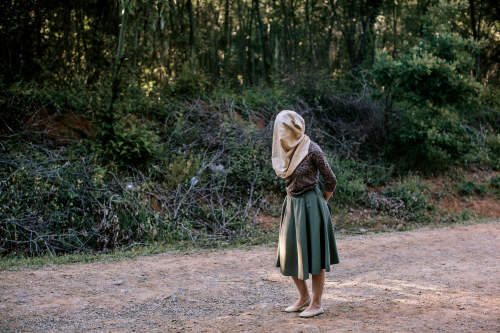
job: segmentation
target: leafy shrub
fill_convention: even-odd
[[[473,154],[478,150],[472,139],[476,130],[464,124],[457,114],[445,108],[433,109],[415,108],[407,111],[402,111],[399,126],[393,129],[389,135],[386,153],[390,158],[396,160],[405,169],[415,168],[426,171],[443,170],[454,164],[467,163],[466,154]]]
[[[486,191],[486,186],[483,184],[477,184],[473,182],[469,181],[468,181],[457,184],[457,187],[459,194],[469,196],[475,194],[484,195]]]
[[[346,160],[335,158],[330,158],[329,162],[333,171],[336,175],[337,179],[337,186],[335,196],[334,204],[341,206],[358,205],[364,203],[366,194],[367,186],[378,186],[383,185],[388,182],[392,174],[392,166],[387,167],[379,164],[372,165],[351,160]]]
[[[190,97],[199,96],[206,92],[209,86],[209,82],[207,78],[203,73],[194,71],[188,66],[190,65],[186,63],[183,67],[183,69],[179,76],[175,79],[174,83],[170,87],[170,94],[178,98],[181,97]]]
[[[157,180],[162,182],[166,189],[171,189],[195,176],[199,170],[201,165],[200,157],[195,154],[184,155],[182,154],[175,155],[173,154],[162,161],[161,166],[157,165],[153,166],[153,170],[161,171],[157,169],[161,169],[162,177],[160,178],[156,177]]]
[[[230,94],[229,98],[233,99],[236,107],[241,110],[252,112],[253,110],[266,111],[265,113],[292,107],[293,101],[290,95],[285,90],[278,88],[253,87],[250,89],[244,89],[241,93],[235,94]]]
[[[426,184],[417,176],[411,176],[403,181],[398,182],[384,189],[381,193],[382,196],[373,196],[369,198],[369,204],[373,207],[380,210],[385,211],[395,216],[401,217],[410,221],[427,220],[427,211],[433,207],[430,204],[430,192]]]
[[[492,193],[498,197],[500,200],[500,178],[499,176],[495,176],[495,177],[490,178],[489,183],[488,185]]]
[[[458,194],[468,196],[477,195],[484,196],[488,194],[496,197],[500,196],[500,176],[492,176],[489,180],[482,183],[476,183],[472,181],[464,181],[456,184],[456,189]]]
[[[13,96],[22,97],[24,103],[31,103],[44,108],[51,112],[71,112],[80,114],[88,112],[93,112],[102,109],[104,100],[106,100],[106,91],[102,89],[96,88],[92,90],[81,82],[75,80],[68,86],[62,89],[56,85],[19,82],[10,86],[8,92]],[[25,113],[27,110],[23,110]]]
[[[500,88],[494,85],[490,85],[485,87],[481,90],[479,98],[482,105],[474,112],[469,115],[475,117],[474,122],[478,124],[488,124],[498,133],[500,130]]]
[[[174,105],[166,98],[156,91],[153,93],[149,93],[132,81],[124,88],[122,93],[114,104],[114,109],[117,114],[122,115],[134,114],[137,117],[145,118],[151,121],[158,120],[156,121],[161,121],[172,116],[174,112],[173,109]],[[109,99],[105,102],[109,103]]]
[[[158,153],[159,137],[155,131],[142,120],[131,114],[127,114],[114,122],[114,136],[109,142],[105,142],[103,149],[105,155],[109,155],[119,163],[134,166],[143,165],[150,161]]]
[[[336,82],[333,81],[330,73],[326,71],[300,71],[293,74],[289,74],[280,84],[284,83],[286,88],[290,91],[293,96],[297,96],[311,106],[317,106],[321,104],[322,97],[330,95],[336,90]]]
[[[499,171],[500,167],[500,134],[489,134],[486,138],[486,144],[489,150],[490,154],[488,154],[491,158],[491,163],[492,167]]]
[[[270,156],[271,156],[271,139],[264,131],[251,126],[247,128],[236,125],[226,128],[227,151],[225,154],[228,181],[237,189],[243,193],[250,193],[251,190],[261,191],[282,191],[283,187],[272,168]]]
[[[488,160],[488,156],[480,156],[476,145],[472,139],[477,132],[471,125],[481,107],[479,95],[483,87],[471,77],[468,72],[473,69],[474,59],[472,54],[482,48],[480,44],[470,39],[466,40],[456,34],[444,32],[423,40],[416,46],[407,50],[397,59],[383,53],[377,56],[372,73],[377,84],[379,95],[385,98],[388,123],[388,144],[386,156],[399,162],[404,169],[418,169],[428,171],[443,170],[454,164],[466,165],[480,161]]]
[[[366,189],[366,185],[361,175],[352,168],[350,168],[349,162],[343,162],[340,160],[334,160],[330,162],[332,170],[335,174],[337,179],[337,185],[333,203],[340,206],[357,205],[362,202]]]
[[[457,35],[452,36],[443,34],[434,37],[432,42],[425,41],[403,53],[399,59],[394,59],[386,53],[382,53],[377,56],[373,68],[373,74],[380,90],[389,100],[406,101],[425,107],[429,103],[435,106],[455,106],[465,108],[472,106],[477,106],[477,97],[481,86],[466,73],[472,68],[473,61],[472,56],[463,49],[470,43],[464,41]],[[450,44],[448,39],[453,39],[453,44]]]

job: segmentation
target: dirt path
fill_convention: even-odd
[[[295,291],[289,280],[281,276],[274,264],[275,248],[258,247],[248,250],[234,250],[188,254],[166,254],[107,263],[76,264],[0,273],[0,331],[45,332],[192,332],[441,332],[500,332],[500,222],[428,230],[351,237],[337,241],[341,262],[327,276],[324,304],[327,313],[312,319],[300,319],[297,315],[280,312],[282,308],[294,299]]]

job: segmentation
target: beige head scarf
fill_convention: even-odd
[[[308,153],[310,142],[310,138],[305,134],[305,123],[303,118],[294,111],[288,110],[282,110],[276,117],[274,124],[272,150],[272,166],[279,178],[286,178],[292,174],[295,169]]]

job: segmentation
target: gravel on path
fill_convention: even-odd
[[[260,247],[211,252],[173,253],[109,262],[45,266],[39,269],[0,272],[0,332],[500,332],[500,221],[488,223],[349,237],[337,241],[341,263],[327,273],[323,303],[326,313],[308,320],[280,310],[295,300],[296,294],[290,279],[282,276],[274,265],[276,248]]]

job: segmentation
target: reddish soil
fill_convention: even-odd
[[[467,209],[473,214],[478,216],[485,217],[495,218],[500,216],[500,201],[492,197],[488,197],[482,198],[475,197],[472,199],[468,199],[463,197],[459,198],[453,197],[447,197],[440,202],[439,205],[449,212],[459,212],[463,211]]]
[[[49,115],[47,111],[43,108],[36,112],[35,112],[31,118],[26,120],[26,126],[32,130],[37,131],[42,131],[47,133],[49,139],[64,142],[75,140],[81,137],[94,137],[95,135],[91,122],[84,117],[83,116],[70,113]]]
[[[473,225],[349,237],[338,240],[341,263],[327,274],[323,304],[327,312],[317,317],[306,320],[280,310],[295,300],[295,291],[289,278],[284,278],[274,266],[275,248],[260,247],[213,252],[171,253],[112,262],[47,266],[40,269],[25,269],[0,273],[0,332],[277,332],[500,332],[500,221]]]
[[[468,196],[457,195],[450,184],[454,184],[458,180],[452,180],[449,175],[442,175],[440,176],[427,179],[430,189],[435,193],[445,193],[444,197],[440,200],[438,199],[435,203],[437,207],[442,209],[446,212],[453,213],[459,213],[468,210],[471,215],[476,216],[494,218],[500,217],[500,201],[491,194],[482,196],[478,195]],[[455,171],[461,174],[464,181],[470,181],[476,183],[487,183],[491,178],[500,176],[500,172],[488,170],[461,170]]]

